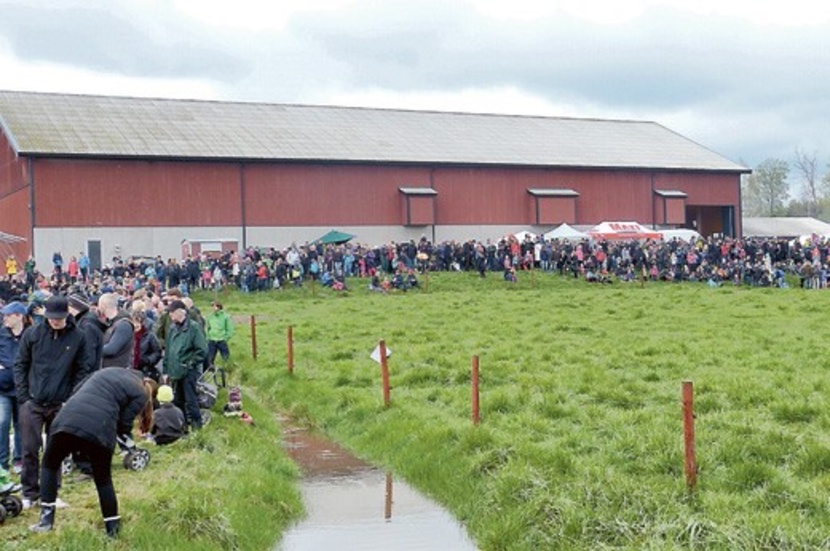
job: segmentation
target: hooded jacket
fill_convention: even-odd
[[[95,368],[91,364],[84,333],[76,326],[73,316],[67,316],[65,328],[55,331],[47,321],[36,324],[25,331],[22,336],[14,366],[14,375],[18,401],[21,405],[31,400],[40,405],[59,405],[67,400],[73,388]]]
[[[222,308],[211,313],[206,319],[206,326],[207,340],[212,341],[227,341],[233,336],[233,324],[231,318]]]

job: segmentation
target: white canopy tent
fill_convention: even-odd
[[[568,239],[573,240],[586,239],[590,237],[589,235],[574,228],[566,223],[564,223],[556,228],[544,234],[543,237],[547,240],[560,239]]]

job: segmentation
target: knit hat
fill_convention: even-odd
[[[159,403],[165,403],[172,402],[173,398],[173,392],[172,388],[168,385],[162,385],[158,387],[157,395],[157,399]]]
[[[71,294],[68,298],[68,305],[73,308],[80,312],[84,312],[88,311],[91,305],[89,298],[83,293],[78,292]]]

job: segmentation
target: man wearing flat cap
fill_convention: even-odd
[[[201,369],[207,355],[207,347],[205,335],[199,324],[191,319],[186,306],[182,300],[173,300],[169,305],[167,310],[171,323],[167,333],[165,352],[163,363],[164,373],[168,376],[174,391],[174,404],[184,412],[189,426],[196,429],[201,428],[202,423],[197,394],[197,383],[201,373]]]
[[[48,434],[53,420],[75,386],[93,370],[84,334],[77,327],[73,317],[69,315],[67,298],[55,295],[45,301],[44,322],[33,326],[23,333],[14,365],[15,384],[20,410],[20,422],[22,434],[23,460],[21,478],[24,508],[28,508],[38,499],[40,491],[39,476],[39,457],[44,429]]]

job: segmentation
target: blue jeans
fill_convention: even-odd
[[[13,461],[20,461],[22,452],[21,443],[21,432],[19,424],[19,411],[16,397],[3,395],[0,395],[0,467],[7,471],[9,470],[10,464],[9,450],[10,446],[10,429],[13,423],[14,433]]]
[[[230,354],[228,346],[226,341],[217,341],[209,340],[208,343],[207,365],[214,365],[217,353],[220,353],[224,361],[227,363]]]

